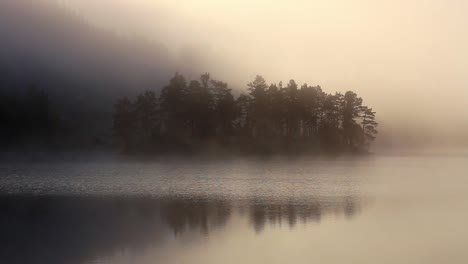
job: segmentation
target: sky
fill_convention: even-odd
[[[257,74],[264,76],[269,82],[287,81],[292,78],[301,83],[320,86],[328,92],[353,90],[363,97],[366,104],[374,107],[386,127],[391,128],[394,123],[401,127],[411,124],[410,130],[450,131],[456,133],[468,127],[468,78],[466,74],[468,67],[468,15],[468,2],[461,0],[303,0],[274,1],[268,0],[152,0],[63,0],[65,4],[93,23],[124,35],[148,40],[163,44],[179,56],[186,66],[204,72],[209,72],[217,78],[228,81],[234,89],[245,89],[245,85]]]

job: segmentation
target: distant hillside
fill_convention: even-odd
[[[31,87],[37,90],[43,90],[48,94],[51,110],[60,122],[62,141],[69,145],[85,145],[109,136],[112,119],[111,120],[112,107],[116,98],[123,95],[136,94],[147,89],[157,89],[175,70],[174,62],[164,47],[153,43],[128,39],[92,25],[83,18],[54,0],[1,0],[0,8],[0,101],[5,102],[2,107],[6,119],[16,123],[25,118],[25,107],[18,105],[27,101]],[[6,127],[14,127],[10,133],[17,134],[15,129],[24,128],[24,124],[6,124]],[[19,142],[26,141],[21,138]],[[9,141],[8,136],[4,140]]]
[[[144,43],[140,41],[126,39],[106,30],[94,27],[72,11],[55,2],[47,0],[6,0],[0,2],[0,87],[3,91],[20,89],[30,84],[49,90],[52,96],[65,100],[69,99],[81,105],[85,103],[89,105],[90,100],[101,102],[111,102],[117,97],[130,89],[140,91],[146,89],[162,80],[166,80],[169,73],[173,74],[173,64],[166,50],[154,43]]]

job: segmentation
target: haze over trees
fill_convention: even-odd
[[[0,149],[45,148],[61,148],[74,149],[100,147],[104,141],[111,138],[112,116],[112,105],[116,99],[133,91],[137,93],[150,88],[156,83],[160,83],[172,74],[175,62],[164,47],[158,43],[142,41],[118,35],[112,31],[95,26],[84,17],[55,0],[8,0],[0,2],[0,120]]]
[[[343,94],[330,95],[323,93],[319,87],[300,86],[293,81],[284,86],[280,83],[270,85],[259,77],[248,85],[248,93],[234,96],[227,83],[211,79],[207,73],[198,80],[188,81],[177,74],[165,88],[162,83],[177,67],[192,76],[193,69],[181,68],[162,46],[119,37],[111,32],[94,26],[79,15],[58,4],[46,0],[30,1],[6,1],[0,3],[0,34],[3,40],[0,46],[0,119],[3,128],[0,132],[0,147],[4,149],[26,148],[30,145],[39,148],[45,147],[74,149],[110,146],[112,124],[116,138],[126,151],[195,151],[210,148],[266,152],[310,150],[321,150],[366,149],[376,135],[373,111],[360,109],[358,114],[345,117],[336,113],[337,102],[345,99]],[[112,104],[118,98],[124,95],[134,96],[141,92],[136,98],[119,100],[116,111],[112,114]],[[361,126],[356,133],[356,124]]]
[[[188,81],[181,74],[177,73],[161,91],[159,97],[154,91],[146,91],[133,100],[126,97],[119,99],[115,105],[114,122],[114,134],[125,151],[132,152],[204,151],[210,149],[262,153],[329,152],[341,152],[345,151],[366,152],[377,135],[377,124],[374,111],[363,104],[362,98],[352,91],[330,94],[324,92],[320,86],[299,85],[292,79],[285,85],[281,83],[268,84],[263,77],[258,76],[247,85],[249,93],[234,97],[227,83],[211,78],[208,73],[201,75],[200,79]]]

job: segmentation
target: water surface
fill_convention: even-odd
[[[87,158],[38,159],[18,161],[4,161],[0,163],[0,258],[3,263],[74,263],[78,264],[107,263],[368,263],[468,263],[468,253],[465,249],[468,239],[468,232],[464,227],[468,219],[468,156],[426,155],[422,156],[383,156],[328,158],[303,157],[299,158],[162,158],[141,160],[116,157],[99,159]]]

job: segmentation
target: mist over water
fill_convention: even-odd
[[[463,1],[344,0],[284,1],[250,0],[99,0],[0,0],[0,264],[44,264],[249,263],[406,263],[410,264],[467,263],[468,222],[468,110],[467,47],[468,5]]]
[[[467,212],[466,167],[467,156],[383,156],[331,159],[320,158],[230,159],[196,159],[168,158],[156,160],[83,158],[79,161],[40,160],[26,162],[2,162],[0,169],[0,189],[2,193],[0,205],[2,211],[0,235],[1,257],[9,263],[154,263],[239,263],[283,263],[287,261],[302,263],[317,261],[324,263],[340,263],[347,261],[366,263],[435,263],[448,258],[451,263],[465,263],[468,257],[462,249],[468,235],[462,227],[468,218]]]

